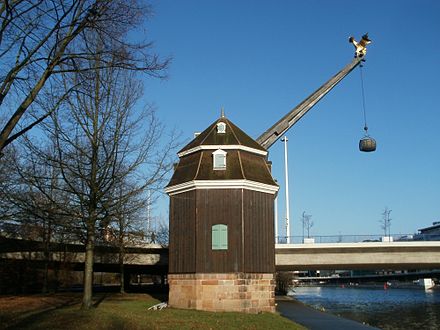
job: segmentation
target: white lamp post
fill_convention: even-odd
[[[274,205],[275,213],[274,211],[275,225],[275,243],[277,244],[279,243],[278,234],[278,196],[275,197]]]
[[[287,235],[286,243],[290,245],[290,224],[289,203],[289,190],[288,169],[288,164],[287,145],[288,139],[285,135],[281,140],[284,144],[285,165],[285,189],[286,209],[286,237]]]

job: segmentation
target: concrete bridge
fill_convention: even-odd
[[[276,266],[277,270],[308,270],[341,269],[347,270],[362,269],[431,269],[440,268],[440,241],[410,241],[406,242],[378,242],[344,243],[292,244],[276,244]]]
[[[378,242],[344,243],[290,244],[276,244],[276,270],[308,270],[341,269],[347,270],[362,269],[440,269],[440,241],[410,241],[408,242]],[[168,249],[157,245],[149,245],[141,247],[127,247],[124,262],[127,271],[148,274],[166,274],[168,270]],[[36,263],[43,262],[44,258],[42,242],[0,238],[0,259],[32,261]],[[82,270],[84,261],[84,246],[79,244],[69,244],[51,243],[50,247],[52,263],[68,262],[76,270]],[[119,272],[118,259],[118,251],[117,247],[101,246],[96,246],[94,271],[113,272]]]
[[[168,248],[165,248],[158,244],[145,244],[141,246],[135,246],[125,247],[124,265],[126,272],[130,273],[147,274],[155,274],[162,275],[168,273]],[[0,260],[14,260],[18,262],[31,263],[37,267],[44,264],[45,260],[45,247],[43,242],[0,237]],[[85,254],[85,246],[80,244],[50,243],[49,247],[50,255],[50,267],[58,267],[64,265],[69,265],[69,269],[81,272],[84,268]],[[110,272],[117,273],[120,271],[119,264],[119,251],[118,247],[112,246],[101,246],[97,245],[95,248],[94,261],[94,271],[99,272]]]

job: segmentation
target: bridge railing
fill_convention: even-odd
[[[374,235],[317,235],[309,237],[299,236],[290,236],[290,244],[296,244],[327,243],[348,243],[371,242],[380,242],[387,241],[385,242],[398,241],[440,241],[440,234],[392,234],[389,236],[384,237],[384,234],[378,234]],[[275,238],[276,244],[287,244],[287,236],[279,236]]]

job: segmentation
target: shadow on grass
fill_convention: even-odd
[[[34,311],[29,312],[19,316],[15,319],[8,320],[4,325],[0,325],[0,329],[21,329],[29,327],[39,320],[45,317],[50,313],[55,310],[61,309],[77,305],[79,306],[80,300],[72,298],[60,304],[54,305],[52,307],[48,307],[42,310]]]
[[[98,298],[94,304],[93,305],[94,308],[96,308],[100,305],[103,300],[104,302],[104,298],[105,300],[108,294],[106,293],[105,292],[102,296],[98,297]]]
[[[148,290],[131,290],[125,294],[121,294],[112,289],[108,291],[103,290],[93,295],[93,308],[86,310],[81,310],[82,295],[75,293],[64,293],[57,297],[56,295],[51,298],[44,296],[37,299],[42,303],[39,308],[20,312],[16,310],[10,314],[0,313],[0,329],[46,329],[55,327],[58,329],[73,329],[76,323],[78,325],[78,319],[82,318],[86,319],[100,317],[95,312],[101,309],[102,303],[109,302],[113,305],[138,300],[142,301],[148,305],[156,304],[155,300],[161,302],[168,300],[168,287],[159,286],[149,286]],[[114,314],[107,317],[111,328],[121,320]],[[103,309],[108,309],[108,306]]]
[[[168,285],[164,285],[158,284],[156,285],[140,286],[140,287],[133,285],[132,285],[125,291],[128,293],[136,293],[147,294],[153,298],[158,300],[161,302],[168,302],[169,287]]]
[[[125,293],[129,294],[132,293],[148,294],[150,296],[162,302],[168,301],[169,286],[161,284],[141,285],[140,286],[132,284],[125,289]],[[94,286],[93,290],[94,294],[99,294],[103,293],[106,294],[113,293],[118,294],[120,291],[120,285],[113,285],[111,286]],[[64,292],[82,292],[82,287],[76,287],[78,288],[65,289]]]

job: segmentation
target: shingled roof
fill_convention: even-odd
[[[231,180],[240,180],[249,181],[271,186],[277,186],[270,172],[269,164],[266,159],[267,151],[228,119],[224,117],[220,117],[205,130],[187,145],[178,152],[180,160],[170,181],[167,187],[175,186],[195,181],[200,182],[204,181]],[[226,168],[223,170],[217,170],[213,169],[213,152],[219,149],[223,149],[227,154]],[[216,126],[220,123],[226,124],[226,129],[224,133],[219,133]]]
[[[220,117],[206,129],[201,133],[193,140],[182,149],[178,152],[180,153],[187,151],[199,146],[208,145],[239,145],[255,149],[262,151],[267,151],[263,147],[250,137],[244,132],[225,117]],[[222,122],[226,124],[226,132],[223,134],[217,134],[216,128],[218,123]]]

